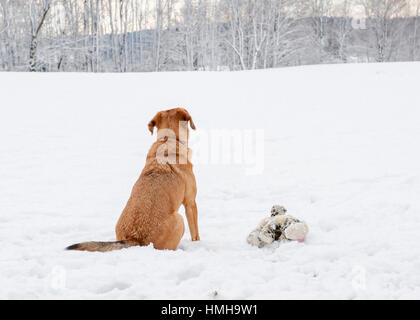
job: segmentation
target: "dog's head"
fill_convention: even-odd
[[[191,116],[186,109],[182,108],[176,108],[174,109],[158,112],[153,119],[149,122],[148,127],[153,136],[155,126],[158,130],[158,137],[161,137],[171,135],[175,135],[177,139],[188,139],[189,135],[188,123],[193,130],[197,129],[196,128]]]
[[[280,215],[285,215],[287,212],[286,208],[285,208],[282,206],[278,205],[274,205],[271,210],[271,217],[274,217]]]

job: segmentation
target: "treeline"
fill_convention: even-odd
[[[0,0],[0,71],[38,71],[119,72],[199,70],[242,70],[325,63],[404,61],[420,60],[420,0],[343,0],[338,2],[331,0]]]

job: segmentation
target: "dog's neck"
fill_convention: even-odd
[[[188,144],[188,130],[185,131],[177,129],[172,129],[160,128],[162,129],[158,129],[157,136],[157,141],[163,141],[165,142],[169,140],[176,141],[183,145],[187,146]]]
[[[182,144],[182,145],[186,145],[186,143],[185,142],[180,140],[179,138],[175,137],[165,136],[159,137],[157,141],[163,141],[165,142],[169,140],[173,140],[178,142]]]

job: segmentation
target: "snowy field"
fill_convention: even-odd
[[[420,299],[420,102],[419,87],[420,63],[391,64],[314,66],[250,72],[221,73],[101,74],[26,74],[0,73],[1,110],[0,115],[0,299],[213,299],[332,299]],[[145,163],[145,156],[154,139],[147,130],[147,124],[158,110],[185,105],[201,132],[218,129],[237,130],[264,130],[264,171],[257,175],[247,175],[247,164],[232,165],[199,163],[195,168],[198,185],[199,224],[202,242],[192,243],[187,230],[177,252],[162,252],[139,247],[108,253],[65,252],[64,248],[73,243],[91,240],[113,240],[115,224]],[[246,245],[246,236],[276,203],[284,205],[292,215],[305,220],[311,231],[305,243],[290,242],[259,249]],[[197,143],[198,131],[191,134]]]

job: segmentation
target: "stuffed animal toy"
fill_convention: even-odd
[[[271,211],[271,216],[262,220],[258,226],[247,238],[247,242],[252,245],[261,248],[278,240],[295,240],[301,242],[305,241],[306,236],[309,230],[305,222],[299,220],[289,215],[286,215],[287,210],[283,206],[275,205]]]

